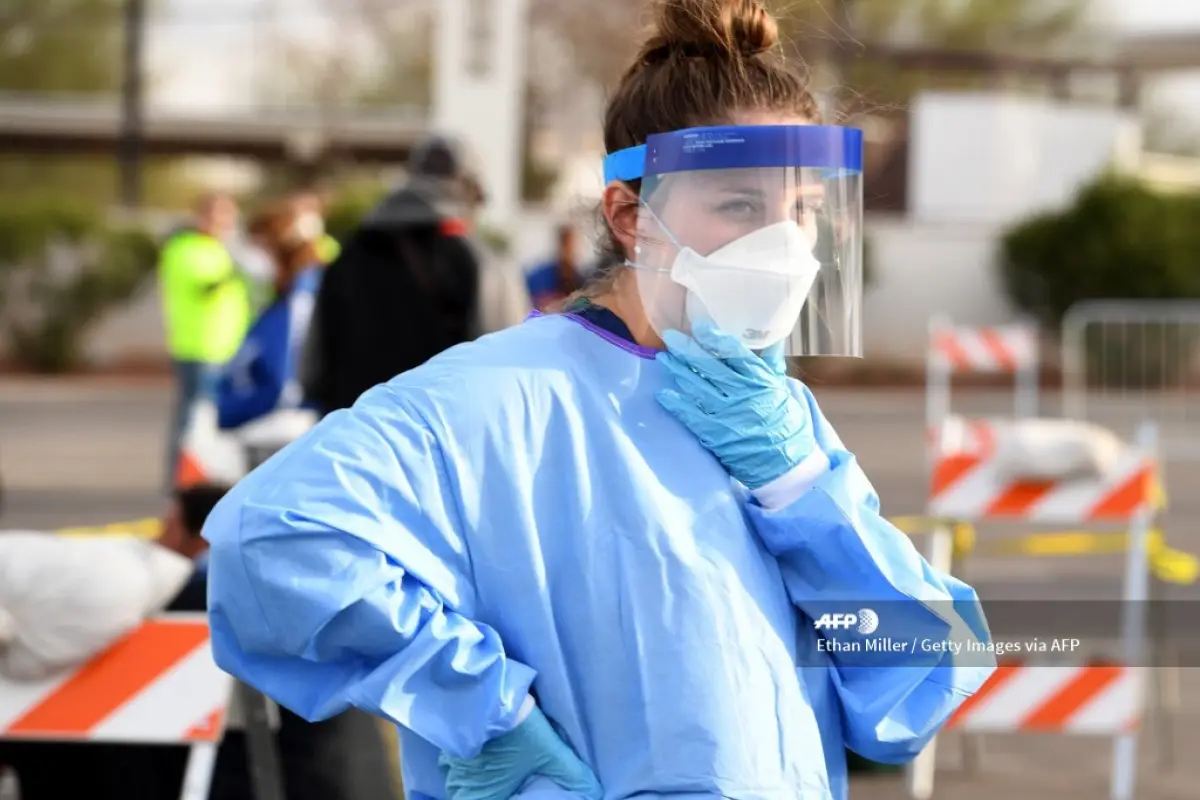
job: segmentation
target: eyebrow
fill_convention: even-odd
[[[715,189],[731,194],[746,197],[751,197],[764,200],[768,193],[761,189],[749,187],[741,187],[730,185],[717,185]],[[795,187],[792,193],[795,197],[801,197],[826,196],[825,186],[819,184],[808,184]]]
[[[753,188],[732,186],[728,185],[724,185],[716,187],[720,190],[728,193],[759,198],[764,198],[765,194],[764,190]]]

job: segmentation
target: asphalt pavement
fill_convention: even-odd
[[[0,528],[54,529],[59,527],[101,524],[158,515],[166,503],[161,489],[170,396],[166,386],[154,381],[137,384],[0,380],[0,478],[5,486]],[[1105,798],[1112,751],[1109,739],[988,735],[980,771],[963,772],[958,735],[946,734],[939,749],[938,799]],[[918,390],[830,390],[814,387],[823,409],[871,478],[888,516],[919,515],[925,500],[923,433],[924,395]],[[1123,562],[1120,555],[1063,558],[973,557],[967,577],[986,601],[1004,600],[1114,599],[1120,597]],[[1170,800],[1196,797],[1200,778],[1200,729],[1200,658],[1181,672],[1182,703],[1173,715],[1170,740],[1156,733],[1162,729],[1154,724],[1142,739],[1137,799]],[[1184,456],[1168,463],[1167,486],[1171,506],[1163,526],[1171,546],[1200,554],[1200,453],[1172,452]],[[974,414],[1003,414],[1010,408],[1010,395],[997,391],[969,391],[956,395],[956,410]],[[853,798],[884,800],[906,796],[895,777],[855,779]],[[1173,417],[1162,426],[1163,441],[1177,443],[1200,441],[1200,421]],[[1171,587],[1167,594],[1186,615],[1200,598],[1196,586]],[[1032,531],[1029,527],[982,527],[979,537],[983,543]],[[1160,766],[1169,740],[1177,756],[1173,770]],[[1043,398],[1049,413],[1057,413],[1057,398]]]

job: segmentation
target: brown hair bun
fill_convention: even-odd
[[[641,61],[648,63],[663,61],[674,55],[689,57],[751,57],[771,51],[779,41],[779,30],[776,21],[759,0],[659,0],[656,7],[654,32],[643,47]]]

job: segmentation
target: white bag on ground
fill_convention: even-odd
[[[146,618],[164,609],[183,587],[195,569],[191,560],[149,541],[123,536],[72,538],[42,532],[0,531],[0,676],[15,680],[34,680],[81,664],[139,626]]]
[[[1048,481],[1063,481],[1097,479],[1111,472],[1125,447],[1119,438],[1104,428],[1084,422],[1065,419],[1007,420],[997,428],[994,457],[1000,474],[1005,480]]]

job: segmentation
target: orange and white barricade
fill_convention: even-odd
[[[180,443],[180,453],[176,467],[175,486],[182,488],[209,483],[231,486],[247,473],[247,461],[241,445],[233,435],[219,429],[216,406],[210,401],[204,400],[194,404],[189,416],[190,420]]]
[[[221,430],[218,424],[216,406],[210,401],[204,400],[194,404],[190,423],[181,442],[179,461],[176,468],[175,485],[182,488],[207,483],[233,485],[267,457],[306,433],[318,420],[316,413],[302,409],[283,409],[264,416],[232,431]]]
[[[1122,664],[1084,664],[1068,666],[1011,662],[1002,662],[988,683],[961,706],[947,724],[945,729],[995,733],[1061,733],[1071,735],[1115,735],[1137,731],[1143,711],[1142,693],[1143,689],[1139,667]]]
[[[208,624],[203,614],[171,614],[146,621],[141,627],[83,665],[48,678],[31,681],[11,681],[0,677],[0,740],[113,743],[190,746],[191,752],[180,797],[184,800],[207,800],[218,746],[227,727],[236,681],[215,664],[211,650]]]
[[[1114,742],[1110,797],[1114,800],[1131,800],[1134,789],[1137,737],[1146,709],[1144,679],[1149,644],[1146,615],[1150,589],[1149,542],[1156,509],[1157,432],[1152,422],[1142,425],[1136,443],[1125,447],[1106,474],[1058,482],[1015,479],[1000,466],[987,421],[973,421],[964,429],[972,435],[939,435],[932,472],[928,511],[930,517],[975,522],[994,520],[1070,526],[1118,525],[1129,529],[1123,594],[1122,653],[1119,662],[1110,665],[1021,663],[1002,666],[977,694],[963,704],[945,727],[949,730],[1014,733],[1039,732],[1112,737]],[[919,799],[933,796],[934,752],[933,744],[915,760],[909,775],[909,792]],[[951,419],[943,427],[962,422]]]
[[[1023,323],[992,327],[973,327],[956,325],[944,317],[931,319],[926,365],[927,436],[931,435],[951,413],[951,385],[954,377],[965,375],[1012,375],[1015,383],[1015,417],[1032,418],[1038,414],[1038,382],[1039,364],[1038,331],[1035,325]]]

